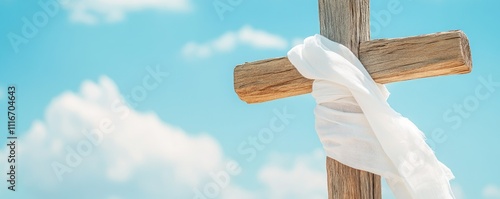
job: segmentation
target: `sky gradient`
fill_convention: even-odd
[[[15,84],[17,97],[18,177],[16,193],[6,190],[7,182],[2,180],[0,191],[1,198],[92,198],[115,199],[142,198],[194,198],[208,186],[217,185],[213,198],[272,199],[326,198],[325,158],[314,128],[314,101],[310,94],[258,104],[248,105],[239,99],[233,89],[233,67],[244,62],[286,55],[287,51],[306,37],[319,33],[317,1],[250,1],[134,0],[126,2],[98,0],[36,1],[0,0],[0,68],[0,110],[7,112],[7,87]],[[420,79],[387,85],[390,92],[389,102],[394,109],[414,122],[426,135],[438,158],[454,172],[456,179],[451,182],[458,199],[500,199],[500,116],[500,68],[495,60],[500,53],[498,35],[500,14],[497,10],[500,0],[371,0],[371,39],[402,37],[460,29],[468,35],[472,52],[473,68],[471,74]],[[259,132],[271,130],[273,137],[259,138]],[[384,198],[392,198],[389,188],[383,187]],[[82,158],[68,161],[67,156],[75,153]],[[0,119],[0,129],[7,129],[7,120]],[[7,158],[2,158],[0,165],[7,172]],[[217,178],[227,174],[229,180],[218,183]],[[2,144],[0,155],[6,157],[8,150]],[[6,143],[6,133],[0,136],[1,143]],[[283,128],[272,128],[275,121]]]

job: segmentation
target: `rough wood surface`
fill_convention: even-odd
[[[327,165],[328,191],[329,199],[381,199],[381,180],[380,176],[364,171],[358,170],[348,167],[337,161],[333,159],[327,157]]]
[[[361,42],[370,40],[369,19],[369,0],[319,0],[320,34],[332,40],[344,45],[350,49],[358,57]],[[381,181],[379,176],[368,172],[354,169],[342,164],[334,159],[327,157],[326,165],[328,189],[328,199],[381,199],[381,192],[380,185]]]
[[[384,39],[367,42],[362,43],[359,50],[360,54],[360,61],[367,64],[366,68],[371,75],[377,82],[384,83],[394,82],[434,76],[469,73],[472,69],[472,65],[470,49],[468,40],[465,34],[461,31],[446,32],[399,39]]]
[[[341,34],[356,38],[363,38],[358,50],[352,52],[358,52],[361,61],[376,82],[387,83],[429,77],[456,74],[462,74],[470,72],[472,68],[471,54],[467,36],[461,31],[452,31],[412,37],[364,41],[370,37],[366,34],[356,33],[351,30],[344,29],[340,30]],[[234,69],[234,83],[235,91],[242,100],[248,103],[258,103],[307,93],[311,92],[312,81],[303,77],[289,61],[286,57],[282,57],[241,64]],[[326,22],[321,22],[322,29],[329,27],[344,27],[336,25],[338,22],[328,26]],[[355,48],[359,45],[351,42],[346,46]],[[319,12],[325,14],[325,10]]]
[[[469,43],[464,33],[460,31],[453,31],[406,38],[376,40],[370,41],[369,26],[369,0],[319,0],[320,31],[323,36],[347,46],[361,61],[375,81],[381,83],[387,83],[427,77],[467,73],[471,71],[472,66]],[[240,98],[248,103],[257,103],[311,92],[312,81],[302,77],[286,57],[282,57],[242,64],[236,67],[234,73],[234,84],[236,92]],[[381,199],[381,183],[380,176],[367,172],[348,167],[333,159],[327,158],[328,199]]]

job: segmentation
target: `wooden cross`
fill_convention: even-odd
[[[319,0],[320,34],[349,48],[361,61],[374,80],[379,83],[388,83],[427,77],[455,74],[462,74],[469,73],[472,68],[471,53],[467,37],[462,31],[452,31],[405,38],[370,40],[369,19],[369,0]],[[234,71],[234,83],[235,91],[242,100],[248,103],[258,103],[308,93],[312,91],[312,81],[303,77],[299,73],[286,57],[281,57],[242,64],[237,66]],[[364,171],[354,169],[344,165],[333,159],[327,157],[327,177],[329,199],[381,199],[381,185],[380,176]]]

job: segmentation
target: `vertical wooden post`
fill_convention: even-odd
[[[319,0],[320,32],[325,37],[342,44],[351,49],[354,54],[358,57],[359,46],[360,42],[367,41],[370,39],[369,19],[369,0]],[[381,199],[381,183],[380,176],[367,172],[348,167],[333,159],[327,158],[326,168],[327,166],[328,191],[329,199]]]

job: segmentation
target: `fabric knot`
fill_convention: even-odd
[[[316,125],[316,130],[325,151],[328,156],[348,166],[380,175],[386,179],[395,196],[400,199],[429,199],[433,198],[446,199],[454,198],[450,187],[449,180],[454,178],[452,172],[436,158],[432,150],[425,142],[424,134],[409,120],[392,109],[386,101],[389,95],[385,86],[377,83],[373,80],[357,57],[346,47],[338,43],[331,41],[320,35],[315,35],[305,39],[303,44],[297,45],[288,52],[288,58],[291,62],[304,77],[314,80],[312,94],[318,104],[315,109]]]

